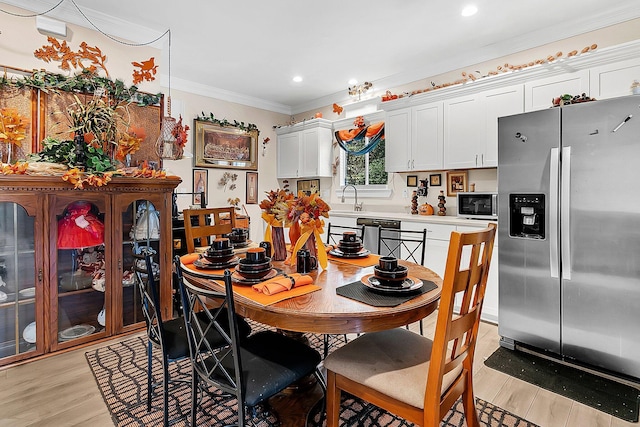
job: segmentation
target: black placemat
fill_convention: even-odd
[[[387,294],[379,293],[365,286],[361,281],[353,282],[337,288],[336,293],[341,296],[355,300],[372,306],[381,307],[394,307],[425,293],[430,292],[438,287],[433,281],[419,279],[424,283],[422,287],[415,291],[407,293]]]

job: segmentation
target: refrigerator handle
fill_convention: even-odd
[[[571,263],[570,220],[570,206],[571,162],[571,147],[562,147],[562,167],[561,171],[562,175],[561,206],[560,205],[561,221],[561,249],[562,271],[562,278],[566,280],[571,280]]]
[[[549,223],[548,228],[549,232],[550,258],[550,273],[552,278],[559,278],[558,229],[558,211],[559,169],[560,153],[559,148],[552,148],[550,153],[549,206]]]

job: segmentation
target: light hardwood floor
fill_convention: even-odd
[[[109,345],[103,342],[90,347],[76,350],[44,359],[0,370],[0,426],[18,427],[23,426],[88,426],[97,427],[113,425],[109,414],[84,355],[89,349]],[[476,396],[492,403],[543,427],[638,427],[638,423],[628,423],[571,400],[503,374],[485,366],[484,361],[498,346],[499,336],[495,325],[483,323],[480,328],[475,364],[474,379]],[[426,335],[432,330],[435,319],[434,314],[424,321]]]

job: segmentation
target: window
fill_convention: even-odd
[[[374,149],[366,154],[358,156],[341,151],[341,164],[343,165],[342,174],[344,178],[344,185],[350,184],[357,185],[386,185],[388,175],[385,171],[385,141],[383,138]],[[357,141],[352,142],[350,148],[355,151],[360,150],[369,144],[371,138],[367,137]]]

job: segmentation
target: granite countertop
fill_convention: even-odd
[[[483,226],[496,221],[458,218],[452,215],[443,216],[431,215],[415,215],[403,213],[391,212],[361,211],[331,210],[329,212],[329,216],[342,217],[364,218],[397,219],[401,221],[424,222],[429,223],[454,225]]]

